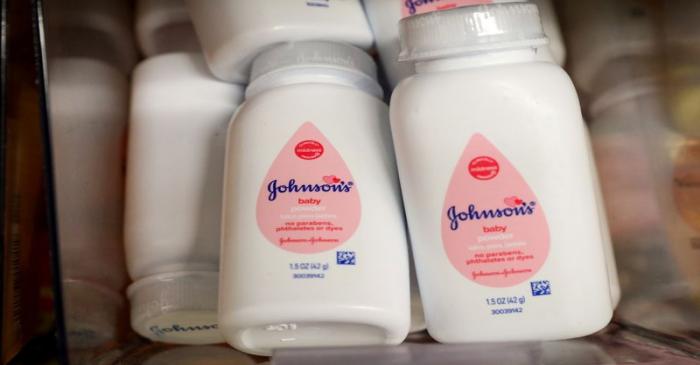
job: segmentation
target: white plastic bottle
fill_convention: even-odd
[[[128,153],[125,219],[125,235],[128,271],[135,282],[127,289],[131,305],[131,324],[136,332],[155,341],[188,344],[203,344],[224,342],[216,325],[221,198],[225,150],[225,133],[230,117],[243,97],[241,86],[220,82],[211,76],[201,54],[173,53],[148,59],[137,66],[134,71]]]
[[[536,48],[546,43],[537,9],[533,4],[514,3],[465,7],[408,18],[401,21],[402,59],[416,62],[416,75],[404,81],[393,94],[391,119],[404,199],[429,334],[442,343],[562,339],[587,335],[604,327],[613,315],[599,218],[597,212],[587,136],[575,90],[564,70],[550,62],[536,62]]]
[[[268,354],[277,348],[399,344],[406,337],[410,325],[409,278],[406,235],[388,121],[388,107],[381,101],[382,91],[376,81],[376,68],[371,58],[360,49],[348,45],[325,42],[300,42],[280,45],[261,54],[254,62],[251,83],[246,91],[246,101],[239,109],[229,130],[225,186],[219,317],[220,326],[227,341],[239,350],[255,354]]]
[[[398,24],[402,17],[457,7],[482,3],[494,3],[513,2],[519,0],[465,0],[426,2],[421,3],[402,0],[364,0],[363,3],[371,26],[374,33],[376,43],[385,76],[391,90],[397,86],[400,81],[414,74],[414,66],[412,62],[399,62],[398,57],[400,49]],[[549,48],[545,46],[538,49],[538,58],[563,64],[565,56],[565,50],[556,14],[550,0],[536,0],[537,5],[544,13],[543,25],[546,34],[550,39]],[[425,329],[425,322],[419,290],[412,282],[412,321],[411,332],[421,331]],[[619,298],[619,289],[617,294],[612,296]]]
[[[263,1],[197,0],[187,0],[192,18],[206,57],[212,71],[219,79],[239,83],[247,83],[251,64],[254,58],[267,48],[278,43],[309,40],[319,40],[349,43],[368,50],[373,44],[373,37],[360,0],[267,0]]]
[[[184,0],[138,0],[136,4],[135,27],[136,37],[141,51],[146,57],[150,57],[165,53],[180,52],[200,52],[201,49]]]
[[[117,69],[104,62],[83,58],[56,58],[49,61],[49,74],[50,118],[62,277],[62,282],[67,334],[70,348],[83,348],[98,347],[117,339],[120,327],[120,315],[126,305],[122,294],[128,280],[124,260],[122,226],[124,198],[124,144],[127,128],[129,84],[127,78]]]
[[[479,4],[514,2],[526,0],[448,0],[442,1],[390,0],[364,0],[365,9],[375,37],[380,59],[390,87],[395,88],[400,81],[414,74],[414,67],[412,62],[399,62],[398,58],[400,46],[399,41],[399,21],[405,17],[458,7]],[[556,62],[563,65],[565,57],[565,49],[555,12],[552,5],[551,0],[534,0],[543,13],[543,21],[545,33],[550,40],[550,47],[542,47],[538,52],[538,57],[544,60]]]

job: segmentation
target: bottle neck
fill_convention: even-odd
[[[537,48],[523,48],[521,49],[512,49],[475,53],[425,61],[420,61],[415,64],[415,69],[417,73],[439,72],[496,65],[521,63],[528,62],[533,62],[537,60]]]
[[[258,77],[249,84],[246,90],[246,99],[248,99],[270,89],[297,84],[331,84],[349,87],[369,94],[380,99],[383,97],[383,91],[377,81],[373,78],[361,72],[347,69],[331,67],[288,67],[269,72]]]

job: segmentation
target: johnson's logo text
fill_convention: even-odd
[[[405,0],[404,5],[408,10],[409,15],[415,15],[420,7],[431,4],[441,2],[441,0]]]
[[[479,209],[473,204],[469,204],[466,210],[462,211],[458,210],[455,205],[448,208],[446,213],[447,217],[450,221],[450,227],[452,231],[456,231],[459,227],[460,222],[467,221],[483,220],[505,218],[516,216],[526,216],[534,214],[537,205],[535,201],[527,202],[519,200],[519,204],[495,209]]]
[[[351,181],[343,181],[333,175],[330,176],[324,176],[323,183],[301,184],[297,184],[296,179],[290,179],[287,183],[280,184],[277,179],[270,181],[267,186],[268,196],[268,201],[275,201],[279,194],[292,193],[321,193],[319,192],[349,193],[355,184]]]
[[[187,326],[176,324],[170,325],[172,326],[162,327],[155,325],[151,326],[149,329],[153,334],[160,337],[172,333],[184,333],[206,331],[218,330],[218,325],[214,323],[212,324],[207,324]]]

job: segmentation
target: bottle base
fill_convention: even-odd
[[[366,324],[331,322],[295,322],[251,327],[238,331],[237,340],[232,345],[242,351],[258,355],[270,355],[274,349],[314,347],[341,347],[374,345],[400,342],[402,339],[392,340],[384,329],[378,326]]]
[[[331,305],[332,309],[319,307],[313,308],[306,306],[297,310],[291,306],[286,307],[288,313],[283,314],[277,309],[257,307],[226,314],[219,313],[219,324],[222,334],[230,345],[239,350],[250,354],[268,356],[277,349],[326,347],[342,347],[384,345],[398,345],[407,337],[409,325],[409,315],[407,311],[402,315],[377,308],[337,306]]]
[[[545,325],[538,329],[533,328],[529,331],[517,331],[515,327],[511,329],[501,327],[495,330],[493,329],[489,331],[486,324],[480,326],[480,333],[453,332],[432,328],[428,325],[428,332],[432,338],[438,342],[448,344],[481,343],[515,342],[530,341],[551,341],[566,340],[584,337],[598,332],[602,330],[609,324],[612,319],[612,312],[609,315],[603,316],[597,321],[590,321],[586,323],[581,323],[567,327],[549,328]],[[512,335],[504,335],[504,333],[509,333]]]

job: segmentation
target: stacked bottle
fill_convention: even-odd
[[[87,58],[55,58],[49,64],[50,117],[59,238],[63,284],[63,293],[69,348],[93,348],[116,339],[121,329],[122,313],[125,303],[122,293],[127,281],[122,245],[123,183],[123,161],[128,103],[128,82],[126,77],[114,67],[101,61]]]
[[[125,233],[128,269],[134,282],[129,288],[132,327],[140,334],[157,341],[190,344],[208,344],[222,342],[216,323],[219,257],[220,208],[225,148],[225,133],[229,119],[243,96],[243,87],[218,81],[211,76],[201,54],[174,53],[157,56],[142,62],[134,71],[127,170]]]
[[[71,351],[88,351],[116,340],[123,331],[125,301],[122,294],[127,282],[123,251],[122,220],[123,213],[124,153],[128,104],[128,76],[137,58],[130,27],[131,17],[128,4],[123,1],[89,1],[77,0],[68,2],[51,0],[44,2],[46,9],[46,45],[48,56],[49,123],[51,133],[59,243],[61,252],[62,283],[68,347]]]
[[[218,81],[209,72],[183,0],[141,0],[137,2],[135,27],[140,49],[147,58],[136,67],[133,78],[127,169],[125,219],[124,226],[128,270],[133,282],[127,292],[131,305],[131,325],[136,332],[155,341],[184,344],[211,344],[223,342],[216,320],[217,315],[220,225],[225,134],[229,118],[243,98],[243,86]]]
[[[249,1],[211,0],[206,1],[186,0],[197,32],[213,74],[222,80],[242,84],[247,83],[250,77],[250,71],[253,60],[265,49],[278,43],[314,40],[348,43],[364,49],[369,49],[373,43],[373,37],[361,4],[359,0],[342,1],[332,0],[283,0]]]

